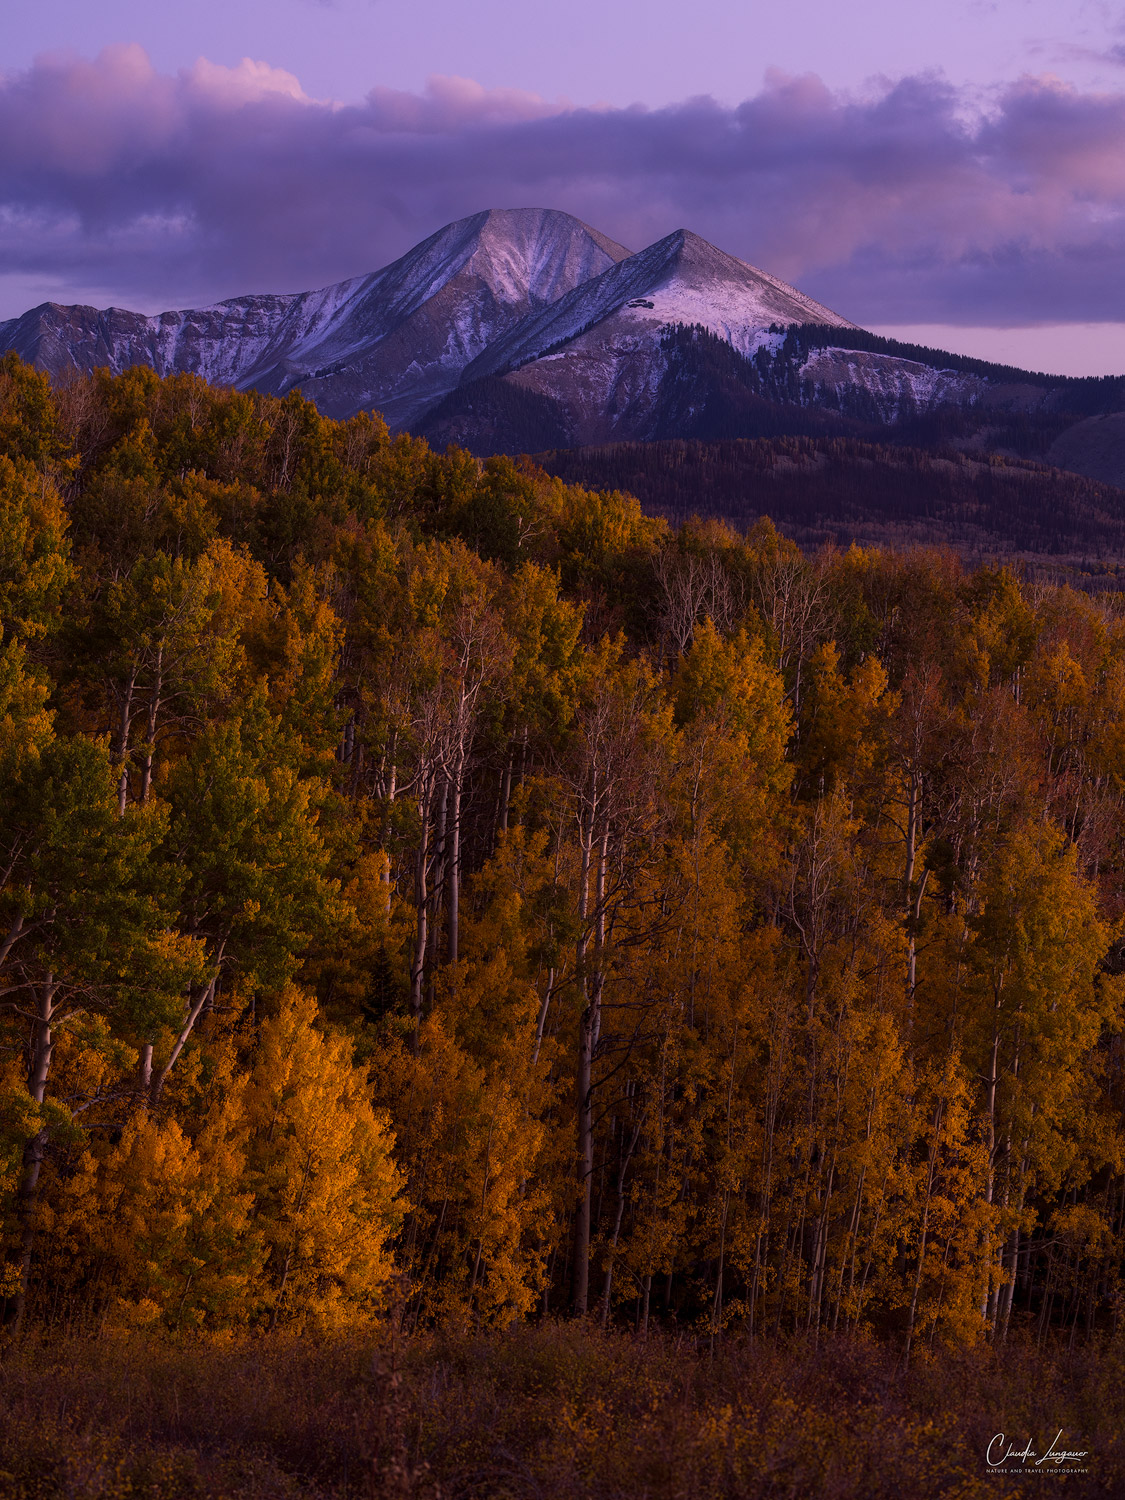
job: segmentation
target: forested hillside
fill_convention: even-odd
[[[807,550],[821,545],[950,546],[968,561],[1019,559],[1056,578],[1066,577],[1083,587],[1116,588],[1125,546],[1125,491],[1030,459],[944,447],[928,449],[851,437],[789,435],[770,438],[616,444],[539,453],[537,461],[564,481],[596,487],[615,486],[639,497],[646,510],[678,524],[694,515],[716,517],[743,532],[764,514]],[[945,413],[954,434],[962,422],[958,413]],[[939,417],[920,419],[934,437]]]
[[[435,453],[366,415],[336,424],[304,402],[212,389],[195,377],[97,373],[58,390],[9,355],[0,367],[0,956],[4,1285],[10,1326],[209,1331],[349,1328],[392,1304],[403,1327],[503,1328],[540,1314],[578,1313],[610,1326],[877,1334],[905,1353],[1027,1334],[1078,1342],[1118,1328],[1125,1204],[1120,923],[1125,906],[1125,619],[1115,599],[1020,582],[999,566],[971,573],[948,552],[800,551],[764,521],[738,532],[712,521],[671,529],[621,493],[592,493],[508,460]]]

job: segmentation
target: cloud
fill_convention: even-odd
[[[435,78],[419,95],[377,87],[358,105],[310,99],[293,75],[247,59],[233,69],[202,60],[175,76],[158,74],[141,48],[122,45],[89,60],[54,55],[0,81],[0,275],[20,285],[50,285],[57,300],[80,288],[128,306],[185,305],[243,291],[304,289],[377,268],[441,225],[487,206],[550,206],[568,210],[636,249],[682,224],[861,320],[1015,323],[1125,320],[1125,95],[1083,93],[1049,78],[1027,78],[1001,92],[983,113],[938,77],[908,77],[865,99],[832,94],[818,78],[770,74],[761,90],[733,109],[699,97],[671,107],[580,109],[513,89],[489,90],[467,79]]]

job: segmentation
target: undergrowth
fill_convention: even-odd
[[[985,1353],[942,1353],[902,1370],[896,1351],[873,1343],[843,1341],[782,1347],[731,1341],[713,1350],[685,1335],[638,1339],[555,1325],[483,1337],[438,1333],[408,1340],[263,1338],[226,1343],[110,1342],[89,1338],[24,1343],[6,1350],[0,1369],[0,1494],[13,1499],[268,1500],[340,1500],[346,1496],[425,1500],[776,1500],[928,1500],[1054,1493],[1060,1478],[1043,1472],[1021,1480],[987,1468],[984,1453],[996,1432],[1042,1451],[1062,1428],[1066,1448],[1090,1450],[1085,1472],[1065,1481],[1066,1497],[1125,1494],[1125,1359],[1119,1347],[1043,1354],[1023,1345]]]

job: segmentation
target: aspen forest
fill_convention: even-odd
[[[0,1492],[16,1495],[835,1496],[1019,1494],[982,1459],[992,1433],[1058,1430],[1092,1453],[1084,1494],[1121,1494],[1125,1207],[1125,600],[924,549],[800,548],[770,523],[654,519],[628,493],[585,490],[522,460],[436,451],[369,414],[331,422],[296,393],[281,400],[136,368],[56,386],[9,354],[0,363],[0,1390]]]

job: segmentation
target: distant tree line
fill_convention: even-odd
[[[976,452],[936,451],[845,437],[826,438],[791,435],[772,439],[627,443],[543,453],[536,460],[568,483],[618,488],[638,496],[646,508],[678,524],[694,515],[718,517],[743,530],[764,514],[805,546],[829,542],[846,547],[855,538],[887,544],[947,544],[968,555],[1018,555],[1093,576],[1113,586],[1125,548],[1125,517],[1119,489],[1035,462]]]

